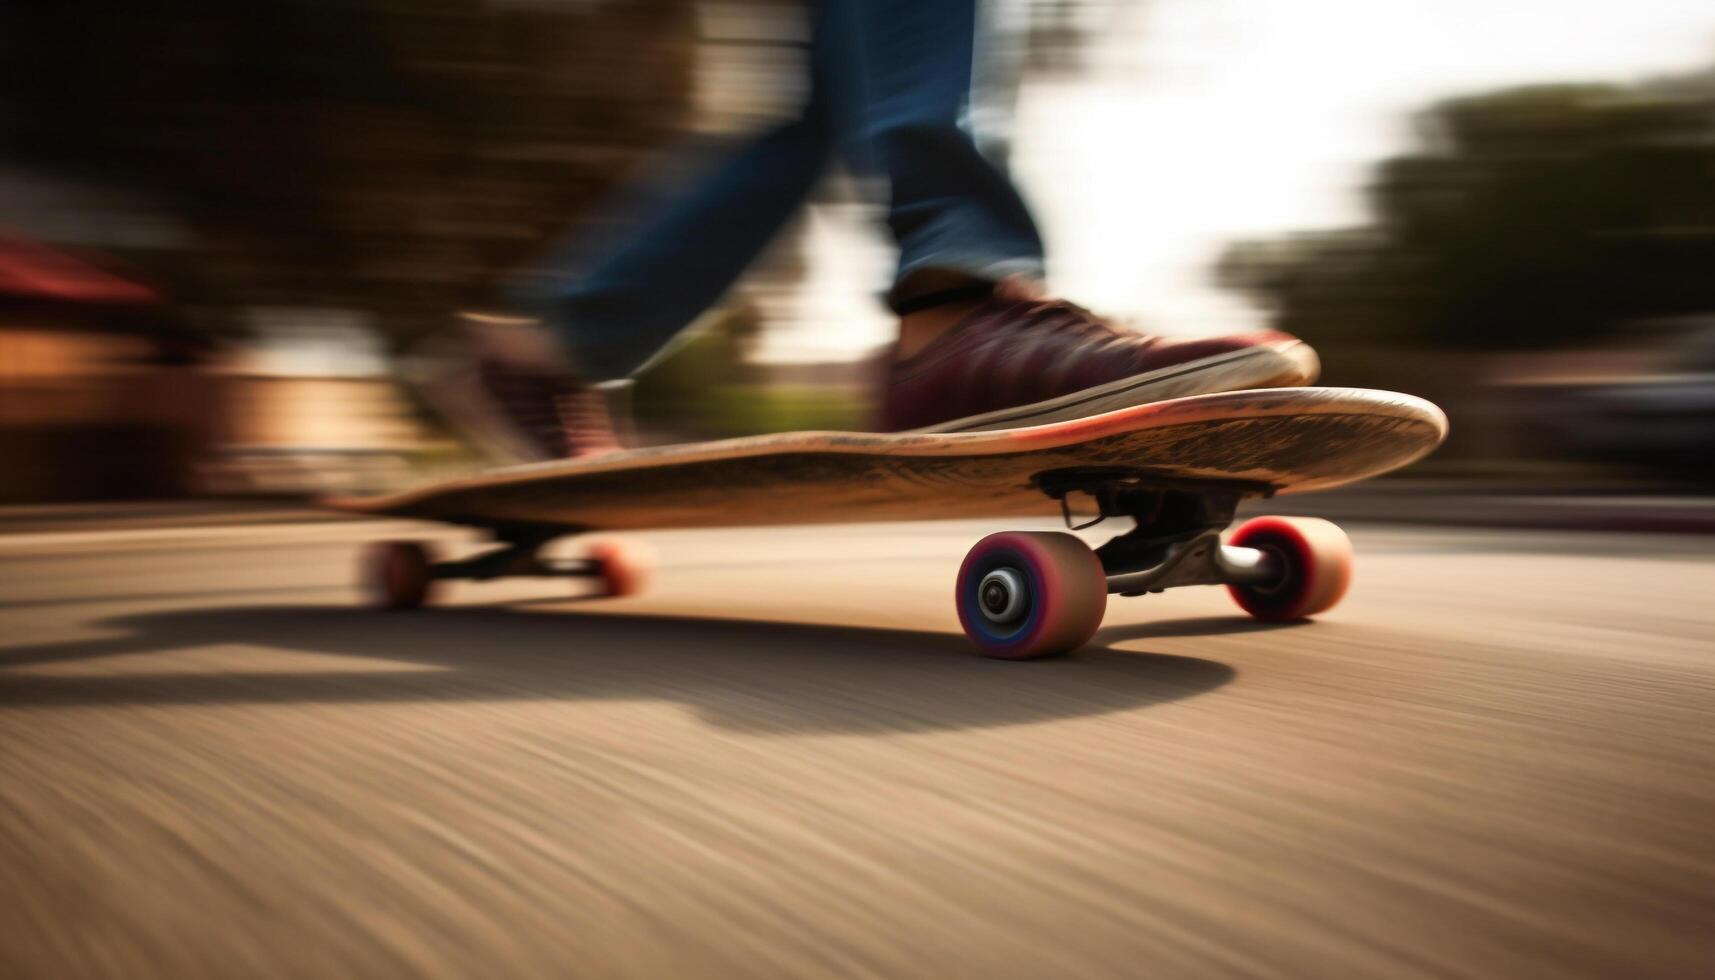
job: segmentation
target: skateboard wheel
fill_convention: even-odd
[[[964,633],[988,656],[1005,659],[1022,659],[1071,651],[1087,642],[1102,622],[1107,596],[1106,575],[1096,554],[1077,537],[1063,532],[1002,532],[986,536],[969,551],[958,573],[955,599]]]
[[[418,608],[431,598],[434,589],[433,558],[425,544],[407,541],[389,541],[371,544],[364,554],[362,570],[363,583],[375,605],[382,608],[401,610]]]
[[[604,595],[615,597],[635,595],[645,590],[652,577],[655,563],[652,549],[640,542],[608,539],[592,543],[586,553],[595,566],[595,572],[601,583]]]
[[[1352,575],[1353,553],[1348,535],[1336,525],[1323,519],[1267,517],[1254,518],[1241,526],[1231,538],[1229,544],[1261,550],[1280,566],[1280,576],[1270,583],[1228,584],[1228,589],[1238,605],[1255,618],[1267,621],[1303,619],[1336,606],[1348,589]]]

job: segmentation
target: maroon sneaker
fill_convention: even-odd
[[[1271,331],[1202,338],[1169,338],[1142,334],[1116,326],[1069,302],[1040,298],[1004,282],[992,297],[912,357],[892,362],[888,367],[879,426],[881,431],[973,431],[1030,426],[1083,417],[1142,403],[1211,392],[1310,384],[1317,377],[1320,364],[1312,348],[1289,334]]]
[[[466,317],[463,325],[470,351],[466,361],[427,384],[425,394],[465,438],[489,455],[507,461],[538,461],[611,452],[621,448],[604,390],[584,383],[549,355],[546,342],[534,336],[541,330],[528,321],[486,317]]]

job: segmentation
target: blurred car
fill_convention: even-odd
[[[1698,330],[1669,346],[1652,371],[1629,376],[1592,381],[1530,383],[1526,404],[1534,417],[1530,428],[1546,441],[1541,448],[1557,455],[1646,468],[1658,474],[1704,483],[1715,482],[1715,327]]]

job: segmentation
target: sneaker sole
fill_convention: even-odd
[[[1260,388],[1308,386],[1320,375],[1320,361],[1313,349],[1305,342],[1295,340],[1256,346],[1166,367],[1043,401],[961,418],[907,431],[915,433],[953,433],[1027,427],[1071,420],[1147,403],[1195,395]]]

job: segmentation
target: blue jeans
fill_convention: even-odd
[[[796,212],[836,154],[851,171],[883,179],[890,192],[887,221],[900,255],[889,302],[898,304],[952,281],[1042,276],[1041,238],[1023,200],[1000,167],[984,155],[963,124],[971,94],[978,0],[818,0],[814,5],[808,95],[800,116],[749,141],[694,180],[674,182],[672,194],[644,209],[624,209],[618,238],[581,242],[562,255],[551,281],[527,297],[562,339],[582,372],[592,381],[619,379],[635,372],[724,293]]]

